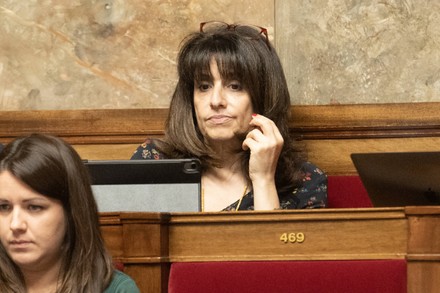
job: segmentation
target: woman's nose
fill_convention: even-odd
[[[216,107],[225,106],[226,104],[226,99],[225,99],[223,87],[221,85],[217,85],[215,86],[214,86],[211,97],[211,106]]]
[[[12,211],[11,216],[10,229],[13,231],[25,230],[27,226],[23,211],[18,210],[20,209],[16,209]]]

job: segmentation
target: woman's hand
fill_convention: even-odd
[[[284,139],[273,121],[264,116],[254,114],[249,126],[253,128],[247,135],[242,144],[244,150],[250,149],[249,173],[252,183],[254,191],[254,205],[255,209],[271,209],[279,207],[279,201],[275,183],[275,173],[279,157],[284,143]]]

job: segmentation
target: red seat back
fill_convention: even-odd
[[[330,293],[354,293],[400,293],[406,292],[407,284],[406,260],[365,260],[357,261],[350,260],[346,261],[274,261],[222,262],[188,263],[173,263],[171,266],[168,293],[245,293],[249,292],[256,293],[288,292],[303,293],[317,293],[321,292]]]
[[[328,176],[328,208],[367,208],[373,206],[366,190],[359,176]]]

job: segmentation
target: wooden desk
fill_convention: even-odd
[[[408,259],[408,292],[434,292],[434,288],[440,288],[440,278],[434,276],[440,275],[440,207],[408,207],[401,208],[293,210],[264,212],[184,213],[101,213],[102,231],[108,248],[116,260],[124,263],[128,274],[136,280],[142,292],[167,292],[168,279],[170,263],[175,262],[204,261],[259,260],[331,260]]]

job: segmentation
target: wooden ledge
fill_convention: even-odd
[[[291,108],[292,115],[290,126],[293,132],[305,139],[336,139],[359,138],[384,138],[427,137],[440,136],[440,121],[437,116],[440,111],[440,103],[405,103],[403,104],[325,105],[296,105]],[[158,109],[116,109],[17,111],[2,111],[0,117],[0,142],[5,143],[18,136],[36,132],[42,132],[54,134],[62,137],[73,144],[97,144],[138,143],[148,137],[159,137],[163,135],[165,122],[168,110],[164,108]]]

